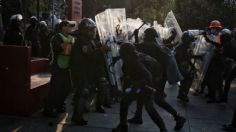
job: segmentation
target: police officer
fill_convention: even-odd
[[[72,50],[72,58],[71,62],[72,68],[72,72],[73,84],[75,89],[74,102],[75,106],[72,118],[72,120],[79,125],[86,125],[87,121],[84,120],[83,115],[85,108],[85,103],[88,99],[93,93],[97,93],[96,111],[103,113],[105,112],[102,106],[104,102],[105,92],[108,87],[109,81],[108,83],[106,72],[105,70],[104,55],[102,55],[108,51],[108,49],[106,46],[102,46],[95,43],[94,39],[96,38],[96,25],[93,20],[89,18],[84,18],[79,24],[78,29],[75,33],[77,37],[77,40]]]
[[[160,80],[153,82],[155,83],[155,87],[157,90],[154,95],[155,103],[163,108],[170,113],[171,113],[174,118],[176,122],[176,124],[175,129],[178,130],[182,128],[185,122],[185,118],[179,115],[175,109],[165,101],[164,96],[165,98],[164,91],[164,90],[166,82],[166,70],[168,70],[164,68],[166,61],[164,57],[168,56],[167,55],[165,51],[160,47],[158,45],[156,40],[155,40],[158,36],[156,30],[152,28],[150,28],[145,31],[144,42],[138,45],[137,44],[137,49],[141,50],[140,51],[145,53],[153,57],[157,60],[160,61],[161,69],[165,72],[162,72],[162,76]],[[137,106],[137,110],[134,117],[128,120],[130,123],[141,124],[142,124],[142,103],[138,103],[140,102],[138,100]]]
[[[223,28],[220,21],[218,20],[212,20],[209,25],[206,29],[206,31],[202,34],[204,35],[206,40],[209,42],[209,41],[207,40],[212,39],[212,41],[217,42],[219,45],[220,37],[220,32],[222,29]],[[205,76],[204,77],[203,81],[201,85],[201,88],[203,92],[206,86],[208,86],[208,95],[207,93],[206,97],[210,97],[212,94],[211,90],[208,85],[210,81],[210,76],[211,72],[210,74],[212,68],[210,67],[212,62],[212,60],[210,60],[210,65],[209,65]],[[215,102],[214,100],[216,99],[211,99],[207,102]],[[213,52],[215,52],[214,50]]]
[[[235,78],[236,76],[236,69],[235,65],[236,55],[235,51],[236,49],[236,35],[235,37],[236,30],[235,33],[233,33],[228,29],[223,29],[221,32],[221,39],[222,45],[224,50],[223,55],[226,59],[225,60],[225,64],[226,70],[223,72],[228,72],[224,74],[226,74],[225,81],[225,85],[223,91],[222,98],[221,96],[220,102],[227,102],[228,95],[231,83]]]
[[[181,38],[182,40],[182,44],[179,45],[176,49],[176,60],[181,73],[183,75],[184,79],[180,82],[180,86],[179,91],[177,98],[181,99],[183,101],[188,102],[189,100],[188,96],[187,96],[192,83],[194,77],[194,73],[196,70],[194,65],[191,61],[191,59],[195,59],[199,58],[200,60],[201,56],[202,55],[195,56],[197,55],[193,55],[192,50],[192,42],[194,42],[195,38],[193,34],[191,32],[187,31],[184,31]]]
[[[235,132],[236,130],[236,107],[234,110],[233,120],[232,118],[231,124],[227,125],[228,124],[223,125],[223,128],[221,128],[225,131],[230,132]]]
[[[156,89],[152,87],[154,86],[153,81],[157,79],[158,80],[162,78],[161,73],[160,64],[153,58],[147,55],[142,54],[138,52],[132,44],[126,43],[121,45],[120,50],[120,55],[123,60],[123,71],[126,77],[128,75],[132,83],[132,89],[128,94],[123,97],[120,103],[120,122],[118,126],[111,131],[114,132],[128,132],[127,117],[128,112],[128,108],[132,101],[136,100],[136,99],[143,104],[144,104],[147,111],[149,115],[154,122],[159,127],[161,132],[166,132],[167,130],[165,125],[162,119],[155,109],[153,105],[153,94]],[[145,65],[141,60],[145,61],[146,63]]]
[[[22,26],[22,22],[23,16],[20,14],[14,14],[16,15],[12,15],[10,19],[10,23],[9,26],[6,31],[3,42],[5,43],[3,44],[10,45],[18,45],[23,46],[24,34]]]
[[[45,116],[53,117],[57,117],[58,112],[64,112],[65,110],[64,105],[64,101],[68,95],[71,89],[71,85],[70,72],[69,70],[70,66],[70,56],[71,48],[74,42],[74,38],[68,34],[72,32],[72,27],[76,26],[75,25],[66,20],[61,22],[59,26],[60,32],[53,36],[51,40],[51,52],[52,56],[51,65],[51,74],[50,89],[48,97],[45,104],[44,113]]]
[[[209,91],[209,99],[206,101],[209,103],[220,102],[216,97],[216,93],[217,91],[219,96],[221,99],[223,92],[223,76],[225,65],[224,66],[225,59],[225,55],[224,55],[226,52],[224,50],[228,49],[226,48],[229,44],[231,40],[231,35],[227,35],[230,31],[227,29],[223,29],[216,38],[216,39],[211,38],[210,36],[206,35],[205,36],[206,41],[210,43],[215,46],[214,54],[209,65],[209,67],[207,73],[207,84]]]
[[[25,35],[25,40],[28,41],[28,45],[30,45],[32,49],[32,57],[39,57],[40,55],[41,50],[40,37],[39,38],[40,32],[38,19],[34,16],[33,15],[30,19],[30,25],[27,29]]]

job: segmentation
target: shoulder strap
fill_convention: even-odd
[[[64,41],[62,42],[67,42],[68,40],[68,38],[61,33],[58,33],[62,39]]]

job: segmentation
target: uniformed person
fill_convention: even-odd
[[[74,38],[68,34],[72,32],[72,27],[74,27],[74,24],[70,23],[70,22],[66,20],[61,22],[59,26],[60,30],[60,32],[53,36],[51,40],[51,52],[52,56],[51,65],[51,72],[50,89],[49,93],[44,109],[44,115],[47,116],[52,117],[56,117],[58,113],[59,112],[63,112],[65,111],[64,102],[69,93],[71,89],[70,67],[70,56],[71,48],[74,43]]]
[[[75,106],[72,118],[72,120],[79,125],[86,125],[87,121],[83,119],[83,114],[85,111],[85,104],[89,97],[96,93],[97,93],[97,97],[96,108],[97,111],[103,113],[105,112],[102,106],[104,102],[105,93],[108,88],[109,83],[107,78],[104,59],[104,53],[108,51],[108,47],[99,45],[94,41],[96,37],[96,25],[93,20],[89,18],[84,18],[79,24],[78,29],[75,33],[77,37],[77,40],[72,50],[72,58],[71,62],[72,70],[73,87],[75,88],[74,102]]]
[[[194,76],[196,69],[194,65],[191,61],[191,59],[200,59],[202,55],[193,55],[192,46],[192,42],[194,42],[195,38],[193,34],[191,32],[187,31],[184,31],[181,38],[182,39],[182,43],[176,48],[176,60],[181,73],[183,75],[184,79],[180,82],[180,86],[179,91],[177,98],[181,99],[183,101],[188,102],[189,100],[188,96],[189,90],[191,86]]]

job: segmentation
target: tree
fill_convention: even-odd
[[[221,21],[226,27],[231,28],[236,25],[233,24],[236,20],[236,4],[229,2],[232,0],[207,0],[209,1],[203,0],[175,0],[175,4],[176,6],[175,11],[177,15],[177,19],[179,23],[184,30],[191,28],[204,28],[208,26],[210,21],[217,19]]]

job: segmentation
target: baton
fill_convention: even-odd
[[[144,20],[143,23],[137,30],[141,29],[145,24],[147,24]],[[127,39],[130,40],[134,35],[134,33],[132,33],[132,35]]]

